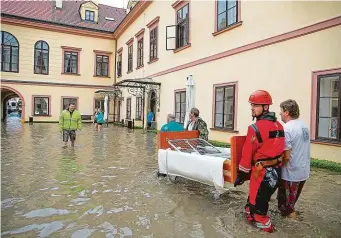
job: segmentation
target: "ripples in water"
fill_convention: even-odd
[[[232,237],[264,236],[265,235],[245,222],[243,216],[243,209],[247,194],[247,184],[224,194],[217,200],[213,199],[213,188],[198,183],[179,178],[174,180],[156,177],[157,165],[157,152],[154,134],[143,133],[139,130],[129,131],[125,128],[110,126],[99,133],[90,125],[85,124],[82,131],[78,132],[75,148],[62,149],[62,143],[57,124],[28,124],[22,125],[17,121],[9,121],[1,127],[2,144],[1,175],[2,181],[1,216],[2,236],[79,237]],[[341,233],[341,200],[337,198],[341,191],[341,175],[315,169],[304,188],[297,206],[301,213],[299,221],[283,220],[277,212],[275,194],[272,199],[270,210],[277,232],[268,236],[285,237],[293,236],[298,237],[334,237]]]

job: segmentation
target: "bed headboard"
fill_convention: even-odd
[[[199,136],[199,131],[185,131],[181,132],[159,132],[158,135],[158,149],[166,149],[171,148],[171,147],[168,142],[168,140],[177,139],[183,139],[198,138]]]
[[[230,181],[232,184],[236,180],[238,167],[242,156],[242,152],[243,146],[245,142],[246,138],[246,136],[234,136],[232,137],[231,138],[231,166],[230,168],[231,172]]]

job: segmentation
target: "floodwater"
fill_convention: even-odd
[[[341,175],[323,170],[313,170],[296,207],[300,211],[299,220],[293,221],[283,218],[277,213],[275,195],[271,203],[270,212],[277,231],[271,235],[261,232],[246,222],[243,217],[243,209],[247,195],[247,184],[243,185],[224,194],[216,201],[213,196],[211,187],[182,179],[174,181],[156,176],[157,168],[157,155],[155,135],[151,133],[144,134],[141,130],[130,131],[126,128],[110,126],[99,132],[95,131],[92,126],[85,124],[83,130],[77,133],[76,147],[63,149],[57,124],[46,124],[20,125],[19,119],[9,119],[6,124],[1,124],[1,237],[138,237],[208,237],[288,237],[341,237]]]

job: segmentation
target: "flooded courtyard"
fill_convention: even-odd
[[[174,237],[265,237],[341,237],[341,175],[323,170],[313,169],[297,205],[297,209],[300,213],[298,220],[292,221],[282,218],[277,211],[275,194],[272,199],[270,211],[277,232],[270,234],[262,233],[246,222],[243,217],[243,210],[247,196],[247,185],[240,186],[221,196],[218,200],[214,200],[211,187],[182,179],[171,181],[167,178],[156,177],[157,167],[157,151],[155,133],[145,133],[141,130],[130,131],[126,128],[111,126],[100,132],[95,131],[92,124],[84,124],[82,131],[78,132],[75,148],[62,149],[62,140],[57,124],[20,124],[18,120],[13,119],[1,125],[1,237]]]

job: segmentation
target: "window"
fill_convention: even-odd
[[[105,103],[104,99],[95,99],[95,109],[102,109],[100,110],[104,111],[104,103]]]
[[[143,39],[142,37],[139,41],[138,39],[138,44],[137,59],[137,68],[142,67],[143,65]]]
[[[152,61],[156,59],[157,59],[157,31],[158,27],[156,27],[150,31],[150,59],[148,60]]]
[[[108,56],[100,55],[96,55],[96,76],[106,76],[107,78],[108,74],[109,76],[108,71],[109,58]]]
[[[128,98],[126,104],[126,119],[131,119],[131,98]]]
[[[330,140],[341,141],[341,131],[340,127],[341,115],[340,106],[341,98],[341,89],[340,84],[341,78],[341,74],[336,74],[332,75],[324,75],[319,77],[317,82],[318,84],[317,115],[317,139],[326,139]]]
[[[78,52],[73,52],[65,51],[64,54],[64,73],[77,74],[78,74]]]
[[[10,72],[19,72],[19,44],[16,38],[11,34],[7,32],[3,31],[1,31],[1,71]]]
[[[95,12],[94,11],[86,10],[85,13],[85,19],[86,21],[90,21],[94,22],[95,21],[95,17],[93,16],[95,16]]]
[[[39,74],[48,74],[49,70],[49,45],[44,41],[37,41],[35,45],[34,67],[34,73]]]
[[[137,120],[141,120],[142,118],[142,97],[136,97],[136,118]]]
[[[120,77],[122,76],[122,54],[120,54],[118,55],[117,64],[117,76]]]
[[[217,5],[217,29],[218,31],[228,27],[236,23],[237,23],[238,15],[238,4],[236,0],[218,0]]]
[[[62,108],[63,106],[62,110],[66,109],[68,108],[70,103],[76,104],[75,105],[75,107],[78,108],[78,100],[77,98],[67,97],[62,97]]]
[[[234,124],[235,92],[235,87],[233,84],[232,86],[228,86],[218,87],[215,88],[215,105],[214,122],[214,126],[215,128],[219,128],[233,130],[234,128]]]
[[[133,70],[133,46],[132,44],[128,46],[128,72],[134,71]]]
[[[176,48],[179,48],[185,46],[189,43],[189,13],[188,8],[189,10],[189,6],[188,4],[186,5],[177,11],[177,24],[176,39],[177,37],[176,44]]]
[[[184,91],[180,91],[182,92],[176,92],[175,95],[175,121],[182,124],[184,123],[186,112],[186,92]]]
[[[48,97],[33,97],[34,105],[34,111],[33,115],[36,116],[49,116],[49,110],[50,98]]]

